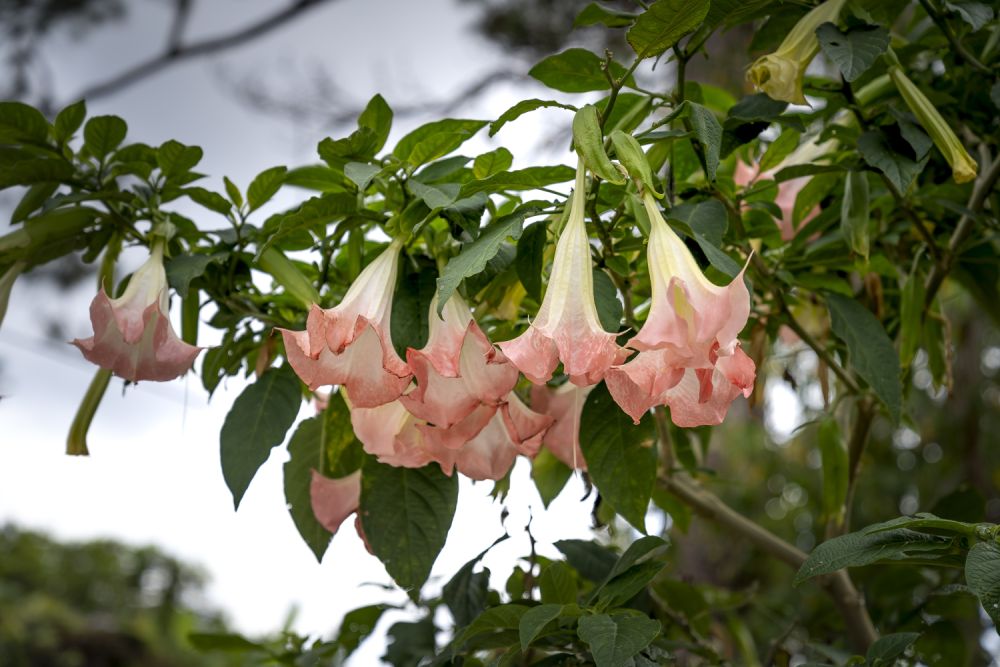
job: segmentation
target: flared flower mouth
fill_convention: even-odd
[[[186,343],[178,338],[169,320],[168,286],[163,261],[163,241],[152,245],[150,256],[142,266],[134,272],[122,296],[112,300],[102,288],[91,303],[90,312],[94,333],[93,337],[71,341],[81,350],[86,359],[129,381],[167,381],[183,375],[190,369],[201,348]]]
[[[516,339],[500,343],[500,347],[514,365],[533,383],[543,383],[549,380],[560,361],[572,383],[582,386],[597,384],[611,365],[620,361],[628,354],[615,343],[616,334],[605,331],[600,322],[595,303],[590,242],[586,231],[584,206],[586,195],[585,170],[582,158],[578,163],[574,190],[567,222],[558,239],[550,277],[539,311],[527,330]]]
[[[579,387],[568,382],[556,388],[545,385],[536,385],[532,387],[531,398],[531,406],[533,410],[550,416],[554,421],[543,437],[542,444],[561,462],[572,469],[588,470],[579,442],[579,426],[585,400],[594,387]]]

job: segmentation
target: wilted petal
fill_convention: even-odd
[[[564,370],[574,384],[586,386],[599,382],[608,368],[624,359],[627,353],[615,343],[616,334],[606,332],[600,324],[594,298],[591,250],[584,219],[585,191],[585,170],[582,160],[578,163],[575,187],[568,219],[556,245],[554,261],[543,301],[535,318],[524,333],[516,339],[498,344],[512,363],[533,383],[544,383],[550,379],[559,361],[563,363]]]
[[[299,376],[311,389],[330,384],[342,385],[350,392],[355,405],[359,407],[374,407],[398,398],[409,384],[411,375],[408,367],[396,353],[391,343],[390,332],[390,319],[400,244],[394,241],[383,253],[366,267],[351,286],[341,303],[326,311],[314,305],[308,316],[306,331],[281,330],[290,364]]]
[[[357,471],[345,477],[334,479],[323,476],[315,470],[311,470],[310,495],[313,512],[318,522],[328,531],[335,534],[345,519],[358,510],[360,502],[361,483],[360,478],[361,472]]]
[[[438,427],[446,428],[461,422],[482,406],[491,406],[495,409],[516,384],[519,372],[488,339],[476,323],[464,302],[455,294],[445,306],[442,319],[438,318],[436,311],[436,300],[431,303],[430,333],[427,345],[420,350],[407,350],[407,359],[417,381],[416,388],[399,399],[413,415]]]
[[[152,247],[150,257],[133,275],[123,295],[111,300],[103,290],[96,295],[90,306],[90,312],[94,333],[93,337],[71,341],[81,350],[86,359],[130,381],[168,381],[180,376],[190,369],[201,348],[185,343],[177,337],[169,321],[168,290],[163,262],[163,248],[160,242]]]
[[[545,433],[542,442],[556,458],[572,469],[587,470],[587,465],[579,445],[579,429],[583,405],[593,387],[579,387],[569,382],[557,388],[552,388],[545,385],[536,385],[532,387],[531,398],[532,409],[552,417],[554,421]],[[614,368],[605,375],[606,382],[610,384]]]

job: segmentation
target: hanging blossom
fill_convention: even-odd
[[[356,471],[342,478],[329,478],[312,469],[310,488],[310,502],[316,520],[331,534],[336,534],[344,521],[352,514],[356,514],[360,507],[361,481],[361,470]],[[356,516],[355,529],[368,549],[368,543],[361,524],[360,516]]]
[[[686,245],[666,224],[652,195],[647,192],[642,197],[652,225],[646,254],[652,289],[650,312],[646,322],[628,344],[640,353],[627,363],[613,368],[606,375],[607,386],[614,399],[636,423],[654,405],[669,405],[675,425],[686,427],[721,423],[731,402],[741,394],[748,396],[753,388],[755,369],[753,362],[741,349],[737,337],[749,318],[750,298],[741,273],[727,287],[716,286],[704,276]]]
[[[390,336],[390,319],[401,241],[395,241],[363,270],[337,306],[325,310],[314,304],[309,312],[305,331],[281,330],[289,362],[302,381],[312,390],[324,385],[341,385],[348,389],[355,406],[372,407],[387,403],[399,397],[409,384],[411,376],[410,370],[393,348]]]
[[[551,451],[556,458],[572,469],[588,470],[579,442],[580,419],[585,401],[593,387],[580,387],[567,383],[555,388],[544,385],[536,385],[532,387],[531,398],[532,409],[552,417],[554,421],[543,437],[542,444]]]
[[[132,276],[122,296],[112,300],[103,288],[94,298],[89,308],[94,334],[91,338],[72,340],[87,360],[129,381],[169,381],[182,375],[190,369],[201,348],[186,343],[178,338],[169,320],[168,286],[163,261],[164,241],[155,241],[151,249],[150,257]]]
[[[553,264],[545,295],[536,317],[522,335],[513,340],[499,343],[500,347],[510,360],[528,379],[537,384],[548,382],[560,360],[571,381],[578,386],[593,385],[600,381],[609,367],[624,360],[628,353],[615,343],[616,334],[606,332],[600,324],[594,298],[591,249],[585,226],[584,211],[586,195],[584,162],[580,159],[577,166],[575,186],[567,222],[557,242]]]

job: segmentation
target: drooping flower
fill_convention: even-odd
[[[549,449],[556,458],[572,469],[588,470],[579,442],[580,419],[585,401],[593,387],[577,387],[569,382],[553,389],[546,385],[536,385],[532,387],[531,398],[532,409],[552,417],[554,421],[543,437],[542,444]]]
[[[441,456],[430,450],[417,426],[424,423],[409,413],[400,401],[396,400],[374,407],[361,407],[354,404],[352,396],[345,392],[344,396],[350,410],[352,428],[365,451],[375,456],[380,462],[391,466],[417,468],[422,467],[434,461],[440,462]],[[448,465],[451,460],[449,453],[443,465]]]
[[[390,335],[390,318],[401,242],[393,241],[388,248],[364,269],[336,307],[325,310],[314,304],[309,312],[305,331],[281,330],[289,362],[300,378],[313,390],[321,386],[333,384],[342,385],[349,391],[354,405],[360,407],[373,407],[387,403],[399,397],[409,384],[411,376],[409,369],[393,348]]]
[[[134,273],[121,297],[111,299],[103,289],[94,298],[89,309],[94,332],[93,337],[71,341],[81,350],[87,360],[129,381],[168,381],[180,376],[190,369],[201,348],[186,343],[178,338],[169,320],[168,286],[163,261],[163,241],[152,244],[149,259]]]
[[[512,340],[498,344],[509,359],[528,379],[537,384],[549,381],[560,360],[572,383],[582,386],[597,384],[610,366],[623,360],[627,353],[615,343],[616,335],[605,331],[601,325],[594,300],[591,249],[585,226],[584,209],[586,195],[584,165],[581,159],[577,167],[575,186],[567,222],[557,242],[553,264],[547,288],[537,315],[523,334]]]
[[[889,70],[889,75],[907,105],[930,136],[938,150],[943,154],[953,171],[953,177],[956,183],[966,183],[976,178],[978,171],[978,165],[971,157],[950,126],[937,109],[923,93],[906,75],[899,66],[891,66]]]
[[[836,21],[846,0],[827,0],[814,8],[799,20],[774,52],[757,59],[748,70],[748,77],[755,87],[773,99],[798,104],[807,104],[803,93],[803,80],[806,69],[819,51],[819,43],[815,33],[818,27],[824,23]]]
[[[407,349],[407,361],[416,379],[416,388],[400,397],[400,401],[411,414],[438,427],[450,428],[472,417],[481,429],[517,383],[518,371],[499,350],[494,347],[475,321],[466,303],[456,294],[451,297],[443,308],[442,317],[438,317],[436,297],[431,302],[429,336],[426,344],[421,350]]]
[[[312,509],[317,520],[325,529],[334,534],[337,532],[343,521],[358,510],[360,503],[361,486],[360,469],[342,478],[328,478],[313,470],[310,485],[310,497]]]
[[[607,385],[614,399],[636,422],[654,405],[670,405],[673,421],[681,427],[720,423],[731,401],[741,393],[747,395],[752,391],[755,369],[752,360],[740,349],[737,337],[748,320],[750,308],[749,293],[740,274],[727,286],[716,286],[704,276],[686,245],[667,225],[651,195],[647,192],[643,198],[651,224],[647,255],[652,290],[650,310],[646,322],[628,345],[640,353],[627,363],[612,368],[606,375]]]

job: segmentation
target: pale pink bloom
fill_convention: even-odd
[[[360,470],[344,477],[336,479],[325,477],[313,469],[310,486],[310,496],[313,512],[318,522],[328,531],[335,534],[343,522],[352,514],[357,512],[360,504],[361,482],[361,475]]]
[[[451,475],[451,468],[448,464],[448,452],[451,452],[451,462],[458,471],[475,480],[501,480],[511,468],[518,454],[533,457],[538,453],[545,431],[553,421],[552,417],[532,411],[512,392],[508,396],[505,404],[494,410],[493,416],[473,437],[454,449],[445,444],[449,429],[442,429],[428,425],[417,426],[439,454],[439,461],[445,473]]]
[[[352,427],[355,435],[362,444],[365,451],[375,456],[382,463],[398,467],[420,468],[432,462],[442,463],[440,453],[431,450],[417,424],[424,424],[405,409],[400,400],[395,400],[372,408],[360,407],[353,404],[353,395],[344,395],[350,409]],[[443,467],[448,464],[450,470],[451,457],[450,452],[445,452]]]
[[[546,291],[537,315],[523,334],[514,340],[498,343],[509,360],[532,382],[539,384],[549,381],[560,360],[572,383],[582,386],[597,384],[610,366],[623,360],[628,353],[615,343],[616,334],[606,332],[601,325],[594,300],[591,249],[585,225],[584,208],[586,198],[584,165],[582,160],[578,163],[575,187],[566,224],[556,244],[555,255]]]
[[[799,193],[811,179],[806,176],[791,179],[777,183],[777,192],[774,202],[781,210],[782,216],[777,222],[783,242],[789,241],[795,237],[798,231],[794,223],[794,207],[796,199]],[[752,167],[738,159],[733,176],[735,184],[744,188],[752,184],[759,179],[772,179],[778,169],[774,169],[759,173]],[[819,205],[815,205],[803,218],[799,224],[799,229],[822,212]]]
[[[550,416],[555,420],[543,437],[543,445],[548,448],[557,459],[572,469],[587,470],[587,465],[582,453],[579,442],[580,419],[585,401],[593,387],[579,387],[567,382],[556,389],[545,385],[536,385],[532,387],[531,398],[532,409]]]
[[[166,381],[179,377],[190,369],[201,348],[186,343],[178,338],[169,321],[168,287],[163,262],[163,242],[156,242],[151,249],[150,257],[132,276],[124,293],[119,298],[111,299],[103,289],[94,298],[89,309],[94,333],[93,337],[71,341],[81,350],[87,360],[127,380],[135,382],[143,380]]]
[[[636,422],[654,405],[670,405],[673,421],[681,427],[720,423],[730,402],[740,393],[748,396],[753,387],[754,364],[740,349],[737,337],[749,318],[750,298],[741,273],[727,286],[716,286],[705,277],[688,248],[665,222],[654,199],[647,192],[643,200],[652,225],[646,254],[652,289],[650,310],[646,322],[628,345],[640,352],[634,359],[609,371],[606,377],[609,390],[616,401]]]
[[[399,397],[408,385],[411,377],[409,369],[393,348],[390,335],[390,318],[401,242],[393,241],[386,250],[363,270],[337,307],[325,310],[314,304],[308,314],[306,331],[280,330],[283,336],[288,360],[299,377],[313,390],[324,385],[343,385],[350,393],[355,406],[372,407],[387,403]]]
[[[473,413],[481,413],[472,423],[481,422],[469,438],[481,429],[516,384],[519,372],[500,351],[495,348],[477,324],[465,302],[456,293],[445,305],[442,313],[443,319],[438,317],[436,309],[436,298],[431,302],[429,335],[427,343],[421,350],[407,349],[407,361],[416,379],[416,388],[400,397],[400,401],[412,415],[438,427],[447,428],[466,422]]]

